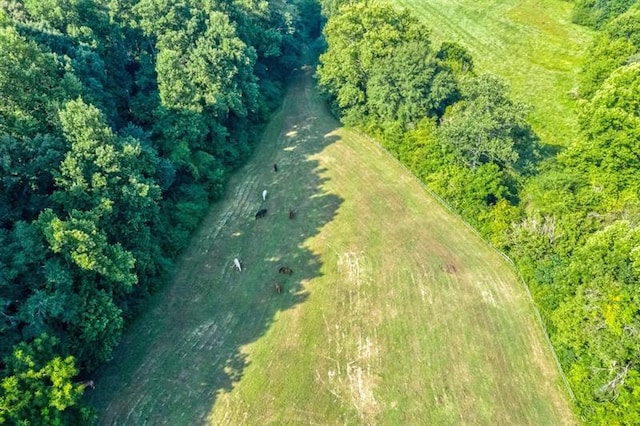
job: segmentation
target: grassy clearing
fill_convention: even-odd
[[[282,109],[270,124],[255,158],[233,177],[226,200],[213,208],[180,263],[174,282],[152,300],[149,311],[132,326],[112,362],[96,375],[96,388],[87,398],[99,410],[101,424],[465,424],[575,424],[568,398],[525,289],[506,261],[429,196],[414,178],[366,137],[340,127],[317,99],[309,75],[295,78]],[[269,192],[267,218],[255,221],[252,214],[263,205],[260,194],[265,187]],[[239,256],[246,266],[241,274],[233,269],[232,258]],[[279,265],[289,265],[295,272],[289,277],[277,273]],[[286,217],[290,206],[298,210],[295,221]],[[278,280],[284,292],[277,296],[271,285]],[[271,171],[276,161],[281,171]]]
[[[479,71],[496,73],[511,83],[514,98],[534,106],[530,119],[532,125],[543,141],[549,145],[566,146],[577,138],[577,131],[574,93],[577,85],[577,72],[581,65],[585,48],[590,40],[591,31],[569,22],[571,3],[558,0],[389,0],[394,4],[411,10],[423,19],[432,30],[433,37],[438,41],[455,41],[466,47],[471,53]]]

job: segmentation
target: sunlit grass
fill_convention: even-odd
[[[388,0],[398,6],[408,8],[421,17],[431,30],[436,41],[455,41],[466,47],[471,53],[479,71],[498,74],[510,83],[514,98],[529,104],[534,108],[529,120],[545,144],[566,146],[577,138],[575,93],[577,89],[577,74],[584,57],[584,51],[590,40],[591,34],[589,30],[571,23],[569,19],[571,3],[558,0]]]
[[[524,286],[504,259],[440,204],[401,166],[364,135],[340,127],[316,96],[310,76],[301,76],[294,81],[283,108],[266,129],[263,143],[252,160],[233,177],[225,201],[215,206],[179,263],[174,282],[152,300],[148,311],[130,329],[113,362],[96,375],[96,390],[89,396],[105,424],[368,424],[575,424],[565,389]],[[267,218],[255,220],[252,213],[263,205],[259,196],[265,187],[269,190]],[[288,265],[295,271],[290,277],[277,273],[279,265]],[[230,263],[237,256],[245,262],[241,274]],[[298,211],[294,221],[287,218],[289,207]],[[273,282],[282,284],[283,294],[275,294]],[[280,172],[271,171],[277,161]]]

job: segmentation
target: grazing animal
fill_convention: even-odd
[[[279,268],[279,273],[290,275],[293,273],[293,270],[290,268],[286,266],[283,266]]]
[[[93,380],[87,380],[89,381],[82,382],[81,385],[83,385],[86,389],[86,387],[90,387],[91,389],[95,389],[95,385]]]
[[[289,212],[289,219],[294,219],[296,216],[296,211],[292,209],[290,209]]]
[[[267,194],[267,190],[263,190],[262,195],[263,201],[266,201]]]
[[[258,211],[255,216],[256,219],[263,218],[265,217],[267,213],[267,209],[262,209]]]
[[[276,163],[274,163],[273,166],[275,172],[278,172],[278,167]]]
[[[277,294],[281,294],[281,285],[279,283],[275,283],[274,286],[275,291]]]
[[[238,270],[240,272],[242,271],[241,264],[238,258],[234,258],[234,260],[233,261],[235,266]]]

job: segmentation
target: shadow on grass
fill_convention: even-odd
[[[95,373],[96,389],[86,395],[88,402],[97,409],[100,424],[204,424],[221,393],[231,391],[250,364],[245,347],[261,338],[269,329],[280,311],[287,310],[305,301],[309,295],[304,283],[321,275],[322,262],[320,256],[306,248],[304,244],[334,218],[343,200],[338,196],[324,191],[325,173],[315,156],[337,139],[331,134],[338,124],[317,98],[309,71],[300,72],[293,79],[282,109],[267,128],[253,159],[231,179],[225,200],[214,206],[180,259],[174,281],[150,300],[148,309],[130,328],[110,363]],[[244,266],[242,272],[235,271],[232,260],[240,257]],[[267,207],[268,213],[264,219],[255,219],[255,211]],[[282,265],[293,269],[292,275],[279,273]],[[262,189],[268,189],[269,195],[265,202],[261,197]],[[289,218],[290,209],[296,210],[295,218]],[[275,290],[276,282],[282,287],[279,295]],[[278,163],[278,172],[273,171],[273,163]]]

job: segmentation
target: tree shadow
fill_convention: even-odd
[[[304,245],[335,217],[344,199],[325,190],[326,174],[317,157],[325,147],[338,140],[332,133],[339,125],[317,96],[310,70],[300,70],[292,79],[282,107],[264,130],[263,141],[257,148],[252,159],[230,179],[224,199],[212,208],[179,261],[173,281],[150,299],[147,310],[133,323],[114,354],[114,359],[94,373],[96,388],[86,393],[86,400],[97,410],[99,424],[204,424],[220,394],[231,391],[251,362],[245,347],[259,339],[269,330],[278,313],[304,302],[309,295],[304,283],[321,275],[322,259]],[[263,207],[269,211],[264,218],[256,219],[254,214]],[[233,258],[241,259],[243,267],[239,272],[233,265]],[[283,265],[293,270],[290,275],[278,272]],[[268,191],[267,200],[261,199],[264,188]],[[281,293],[275,292],[275,282],[281,286]],[[295,211],[295,218],[289,218],[290,209]]]

